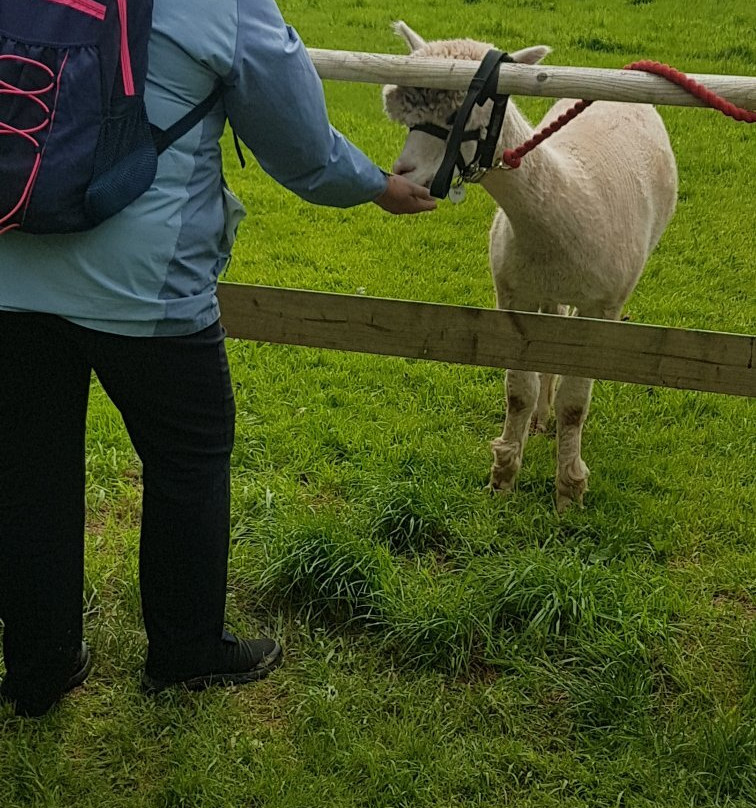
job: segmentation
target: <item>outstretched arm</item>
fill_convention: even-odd
[[[251,149],[263,169],[278,182],[309,202],[340,207],[347,207],[371,201],[394,213],[408,213],[431,209],[422,199],[423,189],[411,189],[397,178],[388,178],[361,150],[330,125],[321,82],[304,45],[294,29],[286,25],[274,0],[239,1],[237,42],[232,70],[225,80],[227,87],[224,98],[229,121],[243,142]]]

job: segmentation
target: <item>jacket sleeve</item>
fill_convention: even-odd
[[[330,124],[321,83],[305,47],[294,29],[286,25],[274,0],[238,0],[238,23],[236,47],[232,69],[226,79],[224,98],[228,119],[241,140],[251,149],[262,168],[279,183],[309,202],[339,207],[348,207],[375,199],[386,187],[386,177],[369,158]]]

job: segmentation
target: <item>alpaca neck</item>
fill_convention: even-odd
[[[480,183],[505,212],[516,235],[526,237],[536,232],[541,237],[562,231],[565,212],[564,194],[569,188],[571,175],[569,161],[564,155],[555,151],[546,141],[524,157],[519,168],[508,170],[491,170]],[[497,148],[498,157],[506,149],[514,149],[532,137],[535,131],[512,101],[510,100]]]

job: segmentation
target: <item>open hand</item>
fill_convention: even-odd
[[[428,189],[409,180],[399,175],[392,174],[388,176],[388,183],[384,192],[373,201],[387,212],[394,214],[413,214],[436,209],[436,201],[431,197]]]

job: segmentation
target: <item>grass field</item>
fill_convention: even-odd
[[[756,803],[756,407],[747,399],[598,382],[585,435],[584,456],[593,473],[585,507],[558,518],[553,507],[554,443],[549,436],[531,438],[518,490],[507,500],[484,492],[490,461],[488,441],[499,433],[504,413],[503,375],[500,371],[251,343],[229,343],[238,409],[228,621],[240,633],[270,632],[284,641],[288,664],[259,686],[199,694],[141,695],[138,684],[145,644],[138,595],[139,466],[116,411],[96,387],[90,410],[86,630],[97,664],[87,685],[42,721],[21,721],[0,710],[0,806],[4,808],[360,808],[749,806]],[[756,10],[752,0],[425,0],[283,0],[284,13],[311,46],[402,53],[404,45],[390,33],[390,21],[401,17],[429,39],[468,36],[508,49],[543,43],[553,46],[550,64],[619,67],[640,57],[665,61],[690,72],[753,74]],[[250,208],[227,280],[482,306],[494,305],[485,249],[494,203],[480,189],[461,206],[443,203],[433,216],[396,219],[371,206],[345,211],[309,207],[275,185],[253,165],[241,172],[228,142],[228,179]],[[754,131],[708,111],[663,108],[681,170],[679,210],[626,310],[636,322],[755,333]],[[405,133],[382,116],[379,87],[329,83],[326,89],[333,122],[385,168],[398,154]],[[522,98],[522,109],[538,117],[550,102]]]

